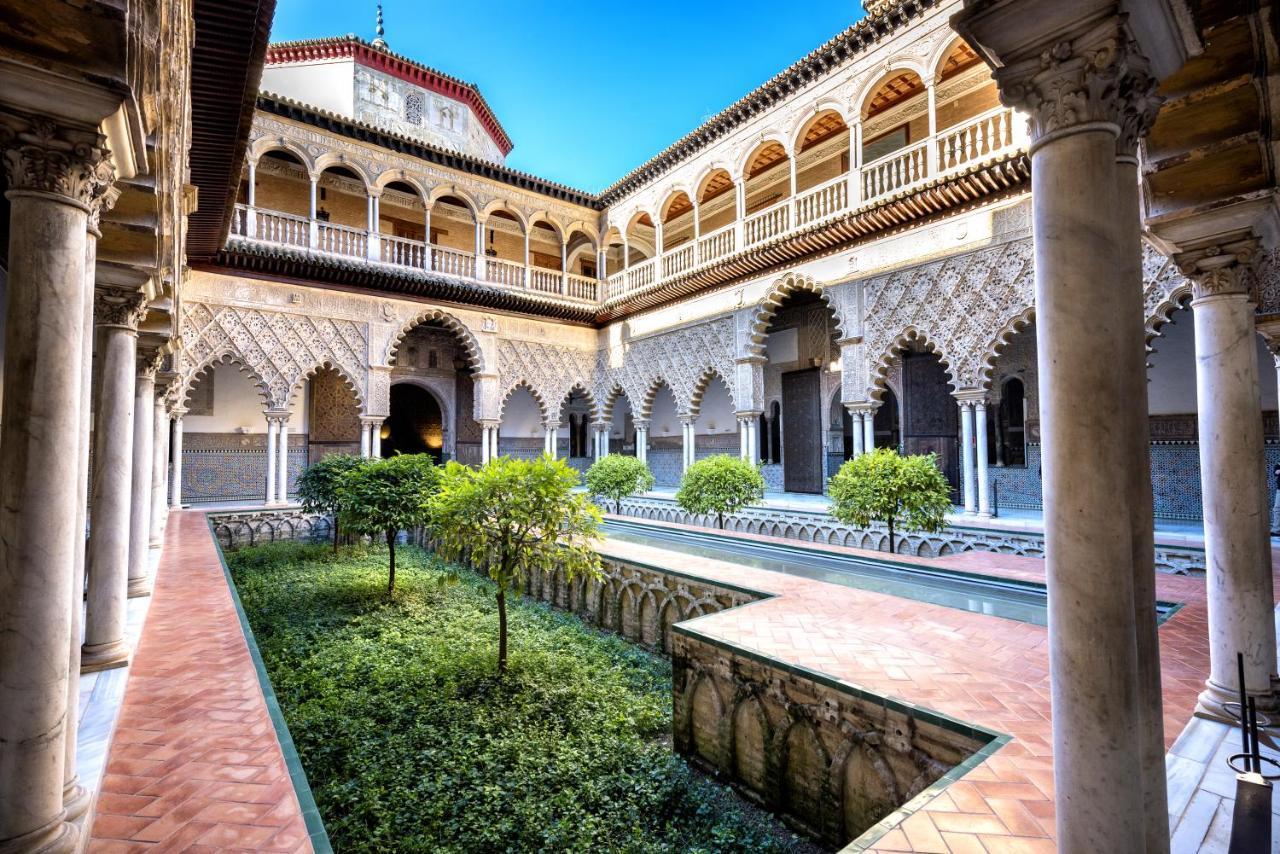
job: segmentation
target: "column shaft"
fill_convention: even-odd
[[[859,410],[850,413],[852,425],[852,452],[854,457],[861,456],[866,452],[864,438],[863,417],[864,413]]]
[[[278,458],[276,468],[277,483],[276,494],[277,502],[285,505],[288,501],[288,450],[289,446],[288,435],[289,428],[288,415],[280,417],[278,432],[277,447]]]
[[[171,451],[172,460],[170,469],[172,482],[171,487],[171,498],[170,505],[171,509],[182,509],[182,483],[183,473],[182,468],[183,446],[183,423],[182,412],[178,410],[173,417]]]
[[[978,401],[974,406],[975,424],[975,438],[977,505],[977,513],[988,516],[991,514],[988,462],[987,429],[988,407],[986,401]]]
[[[371,455],[370,425],[368,421],[361,421],[360,450],[360,456],[368,459]]]
[[[99,297],[94,309],[100,330],[100,388],[95,399],[93,475],[91,484],[88,592],[82,670],[90,671],[125,665],[130,653],[124,637],[128,589],[132,476],[133,416],[136,380],[136,314],[140,301],[124,295],[109,298]]]
[[[382,458],[381,447],[381,438],[382,421],[376,421],[371,424],[370,432],[371,440],[371,450],[372,456],[376,459]]]
[[[85,163],[68,142],[31,140],[30,151],[21,135],[8,151],[10,212],[4,371],[4,417],[0,429],[0,627],[0,697],[0,831],[0,849],[72,851],[76,830],[64,821],[64,768],[67,732],[69,662],[75,562],[84,528],[77,529],[80,468],[78,453],[83,415],[82,365],[84,356],[88,200],[55,194],[61,180],[35,181],[28,190],[19,180],[21,165],[34,152],[43,166],[46,147],[57,146],[69,172]],[[98,159],[105,155],[98,147],[89,148]]]
[[[874,410],[863,411],[862,420],[864,452],[869,452],[875,449],[874,434]]]
[[[1199,703],[1204,710],[1221,715],[1221,703],[1237,700],[1238,686],[1236,653],[1243,653],[1246,687],[1269,707],[1274,706],[1270,688],[1276,667],[1271,556],[1263,551],[1258,519],[1266,516],[1263,441],[1258,388],[1253,308],[1245,292],[1204,293],[1192,301],[1195,335],[1198,418],[1205,535],[1206,587],[1209,610],[1210,676]]]
[[[961,420],[961,474],[963,507],[965,512],[971,514],[976,512],[976,495],[974,471],[974,412],[972,402],[963,401],[959,404]]]
[[[153,407],[153,456],[150,543],[153,548],[162,546],[163,532],[167,507],[167,496],[166,492],[168,459],[169,417],[162,400],[155,400]]]
[[[145,366],[135,381],[136,393],[134,404],[133,432],[132,481],[130,516],[128,595],[132,597],[150,594],[150,536],[154,413],[154,365]]]
[[[1055,786],[1060,807],[1057,813],[1058,846],[1067,851],[1143,851],[1143,796],[1133,777],[1139,762],[1133,584],[1131,523],[1127,500],[1132,468],[1131,443],[1122,430],[1098,430],[1099,423],[1124,423],[1127,387],[1123,367],[1132,347],[1130,324],[1123,319],[1115,278],[1116,244],[1114,229],[1099,227],[1098,211],[1113,210],[1115,132],[1095,124],[1045,142],[1033,151],[1033,180],[1038,359],[1043,450],[1044,510],[1049,613]]]
[[[268,506],[276,503],[276,487],[277,479],[276,472],[277,458],[278,420],[268,415],[267,420],[266,449],[265,502]]]

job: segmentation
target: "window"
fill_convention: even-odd
[[[406,122],[417,125],[423,124],[424,110],[424,104],[422,95],[418,93],[410,93],[405,100],[405,113],[404,118]]]

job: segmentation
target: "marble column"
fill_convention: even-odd
[[[974,452],[974,406],[971,400],[963,400],[958,403],[960,411],[961,431],[961,477],[963,508],[965,513],[972,514],[976,512],[976,488],[974,470],[975,457]]]
[[[61,127],[46,118],[0,115],[0,140],[7,176],[10,213],[4,372],[4,416],[0,431],[0,627],[0,697],[0,844],[0,851],[70,852],[76,847],[77,831],[66,821],[64,771],[67,730],[75,555],[83,529],[77,530],[80,467],[78,453],[82,420],[85,298],[89,280],[86,268],[89,210],[111,185],[113,171],[97,129]]]
[[[634,422],[635,436],[635,452],[638,459],[647,463],[649,421],[637,420]]]
[[[599,452],[598,459],[610,454],[611,432],[611,425],[607,423],[602,423],[597,425],[597,430],[599,438]]]
[[[1047,582],[1057,841],[1062,851],[1146,851],[1138,703],[1131,495],[1134,461],[1125,410],[1133,404],[1127,393],[1142,339],[1133,337],[1131,286],[1118,280],[1115,157],[1120,115],[1115,80],[1128,54],[1120,20],[1112,18],[1070,41],[1057,37],[996,73],[1004,102],[1030,112],[1035,286]]]
[[[988,404],[983,397],[974,402],[975,423],[974,427],[975,439],[977,508],[977,513],[981,516],[990,516],[991,512],[987,434]]]
[[[175,407],[173,410],[170,449],[171,456],[170,473],[171,480],[170,501],[170,508],[177,510],[182,509],[182,483],[183,473],[182,469],[183,447],[183,421],[184,409]]]
[[[84,645],[82,651],[82,673],[126,665],[130,654],[125,635],[130,540],[137,327],[144,311],[142,295],[122,289],[100,289],[95,301],[95,324],[99,340],[100,386],[95,396],[93,475],[91,482],[87,601]]]
[[[169,427],[169,418],[163,394],[153,402],[153,453],[150,544],[152,548],[161,548],[168,504],[166,491],[167,479]]]
[[[852,453],[855,458],[864,454],[866,450],[865,448],[863,428],[863,413],[861,409],[857,409],[847,404],[846,407],[849,412],[851,420],[852,444]]]
[[[289,413],[279,413],[278,428],[276,474],[277,479],[276,498],[278,504],[288,504],[288,487]]]
[[[360,430],[360,456],[364,458],[369,458],[371,450],[370,425],[367,419],[362,419]]]
[[[276,495],[277,477],[276,473],[277,459],[277,445],[279,433],[279,419],[271,415],[265,416],[267,425],[266,442],[265,505],[270,506],[276,504]]]
[[[1276,674],[1272,571],[1268,544],[1263,542],[1258,520],[1267,516],[1264,452],[1259,396],[1254,307],[1247,283],[1247,265],[1256,249],[1256,241],[1244,240],[1177,255],[1180,271],[1192,280],[1196,360],[1197,399],[1206,560],[1206,590],[1209,609],[1210,676],[1198,702],[1200,712],[1224,718],[1222,703],[1238,700],[1237,653],[1244,653],[1246,689],[1268,710],[1277,707],[1270,685]]]
[[[132,485],[131,490],[128,585],[128,597],[149,595],[151,590],[150,575],[150,537],[154,417],[155,395],[155,376],[160,364],[160,354],[153,352],[139,354],[133,424]]]
[[[546,422],[544,425],[544,452],[552,459],[557,458],[558,454],[557,441],[558,431],[560,426],[558,422]]]
[[[874,419],[875,409],[863,410],[862,417],[863,443],[865,452],[870,452],[875,450],[874,430]]]
[[[382,459],[382,450],[381,450],[383,419],[377,419],[371,423],[370,430],[370,442],[371,454],[374,459]]]
[[[681,418],[682,430],[682,472],[687,470],[696,460],[696,442],[695,419],[688,417]]]

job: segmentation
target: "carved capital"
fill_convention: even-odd
[[[163,365],[165,358],[158,348],[139,348],[137,354],[137,371],[139,379],[155,382],[157,374]]]
[[[101,216],[113,208],[120,195],[120,189],[113,185],[108,187],[99,195],[90,201],[88,207],[88,219],[87,230],[95,236],[101,237],[100,224]]]
[[[1229,243],[1212,245],[1199,249],[1178,254],[1175,258],[1179,271],[1191,281],[1193,299],[1222,295],[1237,294],[1253,297],[1255,279],[1251,266],[1258,249],[1258,239],[1247,238]]]
[[[100,288],[95,292],[94,309],[94,317],[95,325],[102,326],[121,327],[135,332],[146,313],[145,297],[139,292],[115,288]]]
[[[1138,52],[1136,45],[1129,41],[1126,47],[1122,61],[1118,87],[1118,102],[1120,111],[1119,134],[1117,141],[1117,156],[1127,158],[1136,158],[1138,142],[1145,137],[1155,122],[1159,110],[1164,100],[1158,93],[1159,82],[1151,72],[1148,60]]]
[[[98,131],[62,125],[47,117],[29,117],[6,113],[0,115],[0,148],[2,152],[10,191],[34,192],[54,195],[89,209],[97,203],[114,183],[115,171],[105,147],[105,139]]]
[[[1125,52],[1119,22],[1112,20],[1073,40],[1060,41],[1042,50],[1037,57],[1019,62],[996,72],[996,79],[1005,103],[1025,110],[1030,114],[1032,146],[1048,137],[1089,126],[1108,125],[1117,128],[1120,124],[1120,80]]]

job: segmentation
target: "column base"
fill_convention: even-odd
[[[80,785],[78,775],[64,786],[63,806],[67,821],[73,822],[77,821],[83,816],[87,814],[92,798],[91,791]]]
[[[1205,718],[1235,725],[1239,725],[1239,720],[1224,707],[1227,703],[1239,705],[1239,691],[1206,681],[1206,686],[1199,696],[1194,713],[1197,717]],[[1269,684],[1265,691],[1248,691],[1247,696],[1254,698],[1258,711],[1272,715],[1280,710],[1280,698]]]
[[[151,595],[152,589],[152,578],[149,576],[138,579],[130,579],[127,588],[127,598],[138,598]]]
[[[131,657],[131,650],[125,641],[121,640],[113,643],[97,645],[83,645],[81,656],[81,674],[96,672],[127,666]]]
[[[0,854],[71,854],[78,848],[79,834],[75,826],[67,822],[64,814],[60,814],[55,820],[42,827],[16,838],[0,841]]]

